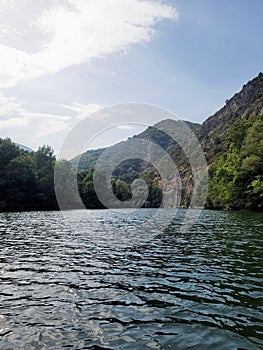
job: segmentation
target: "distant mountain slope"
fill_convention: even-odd
[[[138,178],[144,179],[150,186],[150,197],[146,203],[146,207],[159,206],[162,197],[160,194],[162,185],[160,175],[151,164],[154,162],[162,163],[161,149],[165,150],[163,154],[167,153],[173,158],[182,179],[182,206],[188,206],[190,195],[192,188],[192,182],[191,171],[188,160],[183,151],[176,141],[176,137],[172,138],[165,132],[160,130],[169,130],[173,131],[180,133],[185,124],[196,133],[200,126],[199,124],[186,121],[167,119],[149,127],[141,133],[107,148],[95,150],[90,150],[75,158],[70,162],[81,172],[91,172],[100,156],[105,151],[107,159],[105,166],[109,168],[113,165],[118,164],[113,172],[113,181],[121,180],[129,186]],[[146,147],[147,151],[143,152],[142,157],[135,158],[138,153],[138,143],[136,143],[136,139],[151,141],[151,143],[145,143],[143,147]],[[131,159],[118,163],[127,150],[131,157]],[[151,144],[161,147],[157,152],[153,150]],[[171,192],[174,186],[170,183]],[[87,177],[90,183],[90,174]],[[90,206],[91,202],[85,204]]]
[[[21,149],[25,151],[32,152],[34,151],[30,148],[21,144],[17,143],[14,144],[20,148]]]
[[[71,160],[71,164],[80,171],[91,171],[94,167],[96,163],[96,162],[102,153],[106,148],[99,148],[101,149],[89,150],[80,155],[76,157]]]
[[[157,124],[156,124],[147,128],[146,130],[137,135],[135,135],[131,138],[125,141],[120,142],[121,145],[125,144],[125,148],[128,148],[134,138],[138,138],[150,141],[162,147],[165,151],[169,150],[170,151],[174,149],[178,144],[165,133],[160,131],[159,129],[163,129],[167,130],[168,128],[175,129],[183,122],[169,119],[158,122]],[[81,155],[72,159],[71,162],[73,166],[78,168],[79,171],[90,171],[95,166],[96,162],[102,153],[107,148],[100,148],[102,149],[90,150],[86,151]],[[200,124],[187,121],[184,121],[190,128],[196,132],[200,126]]]

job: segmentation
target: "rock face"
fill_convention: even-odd
[[[261,72],[258,76],[243,86],[242,90],[234,95],[231,99],[226,101],[226,105],[203,123],[198,131],[198,136],[201,142],[201,144],[205,152],[208,151],[212,144],[219,142],[227,129],[232,123],[239,119],[246,118],[246,119],[253,115],[258,115],[263,114],[263,75]]]

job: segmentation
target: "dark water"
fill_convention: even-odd
[[[1,280],[0,299],[0,349],[198,349],[202,350],[263,349],[263,286],[262,259],[263,214],[240,212],[220,212],[204,211],[197,224],[187,232],[180,233],[178,219],[153,239],[139,246],[130,246],[116,243],[116,237],[122,237],[130,223],[126,220],[121,221],[110,211],[97,211],[92,220],[85,211],[70,213],[76,218],[74,225],[69,225],[60,212],[51,212],[0,214],[0,235],[1,241],[0,254]],[[105,231],[106,240],[94,239],[101,226]],[[150,211],[141,210],[140,216],[148,215]],[[184,216],[183,209],[178,215]]]

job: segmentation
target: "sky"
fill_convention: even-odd
[[[96,111],[104,107],[121,103],[136,102],[155,105],[172,112],[181,119],[200,123],[224,105],[225,101],[238,92],[247,81],[252,79],[263,70],[263,23],[262,19],[263,7],[263,0],[162,0],[0,0],[0,138],[10,137],[14,141],[35,149],[44,144],[49,145],[57,152],[66,136],[78,122],[90,114],[90,123],[96,123]],[[103,146],[112,142],[106,136],[95,143],[92,148]],[[134,133],[135,129],[123,128],[124,133],[118,136],[122,139]],[[150,116],[144,115],[141,122],[151,123]]]

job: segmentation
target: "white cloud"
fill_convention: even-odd
[[[21,30],[22,25],[18,20],[19,26],[16,31],[24,35],[23,41],[13,38],[12,47],[2,40],[0,44],[0,87],[10,87],[22,80],[36,78],[49,73],[54,73],[73,65],[77,65],[88,61],[93,58],[105,57],[106,55],[126,50],[131,44],[138,44],[150,41],[155,33],[154,24],[163,19],[177,19],[178,15],[175,9],[156,0],[67,0],[38,2],[39,6],[36,10],[36,2],[32,0],[23,0],[23,9],[30,9],[31,4],[35,12],[28,10],[23,18],[28,19],[30,14],[33,18],[30,23],[24,23],[28,30]],[[1,31],[5,32],[9,27],[10,33],[14,33],[14,18],[7,23],[3,23]],[[28,49],[27,42],[36,41],[36,33],[39,41],[35,46],[38,50]],[[11,2],[10,11],[15,11],[16,9]],[[25,47],[21,49],[21,41]],[[7,6],[5,1],[5,12]],[[7,20],[12,17],[8,15]]]
[[[76,102],[71,105],[67,105],[55,106],[61,109],[61,113],[57,114],[53,113],[37,112],[33,110],[26,101],[22,101],[14,97],[9,97],[0,92],[0,138],[10,137],[14,141],[35,149],[44,144],[49,144],[56,150],[58,150],[61,143],[73,126],[86,116],[99,110],[101,106],[94,104],[85,104],[78,102]]]
[[[134,128],[134,126],[130,124],[121,124],[123,125],[119,125],[118,124],[117,129],[124,130],[133,130]]]
[[[0,122],[0,137],[10,137],[12,141],[20,143],[35,149],[44,144],[52,145],[57,150],[61,141],[70,130],[71,128],[70,124],[72,118],[67,116],[44,113],[39,113],[29,112],[25,110],[18,110],[13,113],[17,116],[1,117]]]
[[[110,54],[118,52],[127,52],[131,44],[141,44],[151,41],[155,34],[155,24],[162,19],[175,19],[179,16],[173,7],[165,5],[158,0],[15,0],[0,0],[0,88],[11,88],[21,81],[37,78],[47,74],[58,72],[68,67],[87,62],[95,58],[103,58]],[[41,144],[49,144],[57,150],[61,142],[73,126],[81,119],[101,109],[99,104],[84,104],[80,102],[76,102],[70,105],[56,105],[52,113],[47,103],[40,112],[40,106],[37,106],[37,112],[31,103],[0,93],[0,137],[11,137],[14,141],[22,143],[35,149]],[[97,114],[94,119],[101,118],[101,114]]]
[[[23,111],[23,102],[18,100],[17,98],[7,96],[2,93],[0,93],[0,117],[3,116],[13,115],[19,113]]]
[[[82,119],[88,116],[89,115],[94,113],[103,108],[101,105],[95,104],[84,104],[79,102],[75,102],[71,105],[61,105],[61,107],[72,111],[76,113],[76,115],[77,115],[75,119],[78,120]]]

